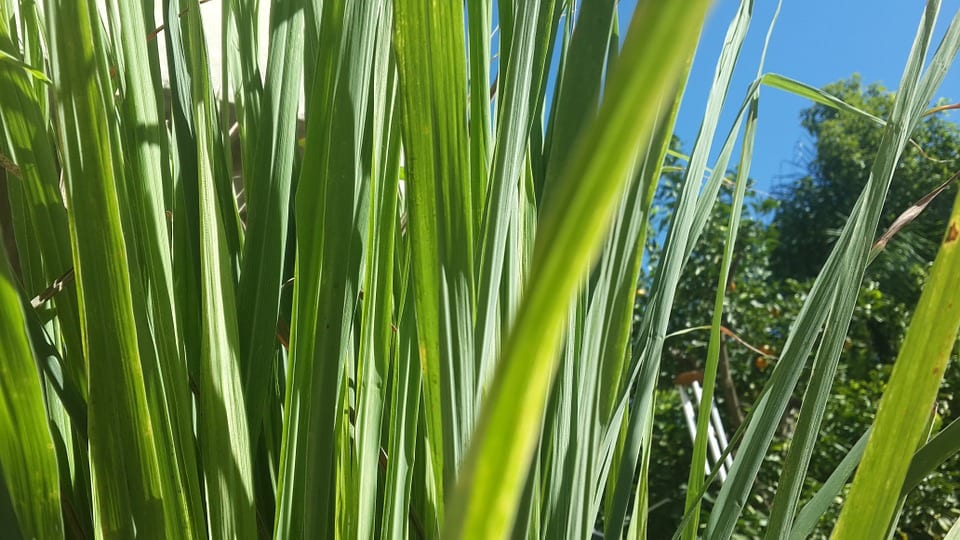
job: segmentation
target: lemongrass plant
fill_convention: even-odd
[[[680,537],[730,538],[789,398],[812,362],[797,430],[769,522],[769,538],[800,538],[809,532],[864,458],[835,534],[839,538],[878,538],[893,528],[905,492],[960,446],[960,429],[951,424],[927,443],[926,420],[959,325],[956,209],[871,434],[858,443],[819,493],[801,507],[800,492],[856,298],[893,170],[960,46],[960,19],[955,18],[927,63],[939,1],[928,1],[890,118],[877,119],[811,87],[761,68],[745,96],[728,96],[729,83],[751,21],[753,1],[743,0],[728,32],[647,306],[638,327],[632,329],[634,298],[651,205],[708,1],[640,0],[621,38],[616,0],[561,0],[434,2],[422,0],[221,0],[223,68],[212,70],[197,0],[164,0],[154,21],[154,1],[0,1],[0,282],[0,522],[12,537],[305,538],[573,538],[646,537],[646,472],[656,465],[651,432],[662,346],[680,270],[705,225],[724,175],[706,174],[722,108],[743,98],[712,171],[726,171],[742,131],[734,209],[743,202],[762,87],[784,90],[874,121],[885,132],[866,187],[787,340],[766,389],[733,441],[734,464],[701,523],[701,502],[715,475],[704,475],[707,411],[702,409]],[[705,369],[705,408],[714,388],[723,300],[740,213],[732,212]],[[259,16],[270,16],[268,37],[257,34]]]

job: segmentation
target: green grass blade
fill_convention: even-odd
[[[475,215],[481,215],[486,192],[492,149],[491,105],[490,82],[492,0],[468,0],[466,4],[468,21],[467,38],[469,57],[469,112],[470,172],[472,179],[473,190],[471,197],[473,202]],[[474,232],[479,233],[479,227]]]
[[[395,253],[398,259],[395,264],[394,291],[397,321],[397,337],[395,341],[392,367],[388,408],[389,414],[389,434],[386,438],[387,458],[387,470],[384,482],[386,492],[380,537],[385,540],[408,538],[409,515],[415,510],[410,501],[417,442],[420,413],[421,393],[421,372],[419,368],[415,317],[410,266],[409,243],[396,231]],[[395,105],[391,131],[391,153],[399,148],[399,111]]]
[[[0,442],[0,469],[16,513],[20,532],[24,538],[63,538],[64,532],[60,506],[60,490],[57,461],[45,411],[44,397],[33,351],[28,337],[24,310],[5,251],[0,247],[0,343],[4,343],[0,350]],[[18,525],[8,523],[12,528]]]
[[[632,522],[629,529],[642,537],[646,537],[646,521],[648,498],[646,487],[646,480],[649,467],[649,459],[642,459],[643,443],[650,440],[653,424],[653,412],[655,392],[646,391],[646,386],[655,384],[656,374],[651,372],[656,368],[652,363],[644,363],[639,374],[638,397],[635,410],[627,420],[628,424],[624,435],[623,456],[615,480],[613,507],[610,512],[612,520],[606,527],[615,535],[619,535],[622,530],[637,468],[638,462],[640,466],[640,481],[634,502],[633,517],[642,516],[642,522]]]
[[[106,108],[105,82],[98,71],[94,35],[95,8],[85,1],[69,1],[47,5],[47,28],[51,43],[52,77],[55,83],[70,226],[81,309],[85,354],[90,363],[90,372],[98,375],[89,379],[89,430],[92,477],[97,487],[94,497],[99,534],[129,536],[136,530],[163,530],[167,509],[163,503],[160,471],[152,434],[153,428],[147,406],[132,298],[128,259],[121,228],[116,179],[122,172],[115,169]]]
[[[300,93],[288,90],[302,85],[303,39],[303,0],[280,0],[271,4],[271,32],[266,79],[263,91],[263,107],[256,128],[259,134],[255,172],[245,186],[247,210],[246,233],[238,293],[238,323],[240,330],[244,387],[252,438],[258,433],[269,386],[262,383],[273,374],[277,345],[276,334],[284,256],[288,241],[289,215],[296,149],[297,111]]]
[[[139,322],[141,336],[151,335],[149,341],[141,340],[140,347],[149,346],[152,350],[142,356],[148,398],[156,429],[157,445],[171,450],[158,453],[168,502],[181,513],[170,527],[181,531],[185,537],[199,535],[204,527],[196,458],[192,435],[191,403],[188,391],[186,368],[181,355],[173,293],[172,264],[164,198],[165,186],[171,185],[169,169],[160,142],[166,135],[158,108],[158,96],[162,91],[151,73],[145,34],[147,30],[140,3],[110,1],[108,11],[116,50],[120,51],[117,68],[121,99],[119,112],[127,156],[126,165],[133,181],[125,183],[126,200],[121,199],[121,208],[126,207],[127,237],[137,238],[135,242],[128,241],[128,250],[136,253],[141,271],[143,292],[134,294],[134,310],[149,317],[149,326]]]
[[[703,381],[703,390],[698,411],[694,448],[687,485],[686,512],[691,518],[683,530],[682,537],[694,540],[698,535],[701,497],[698,493],[704,489],[704,474],[707,456],[707,438],[711,413],[714,406],[714,396],[722,335],[720,331],[723,318],[724,302],[730,278],[731,267],[749,174],[755,136],[759,102],[758,88],[752,86],[753,90],[748,94],[749,109],[741,152],[740,166],[737,171],[736,186],[718,281]],[[764,60],[769,42],[780,8],[779,2],[769,27],[757,73],[762,73]],[[720,159],[711,176],[712,181],[726,169],[726,156],[727,149],[726,144]],[[717,459],[715,467],[723,467],[722,462]],[[695,236],[703,225],[697,224]],[[737,129],[740,122],[738,117]]]
[[[862,435],[817,492],[797,513],[790,529],[790,540],[802,540],[810,536],[821,517],[829,507],[836,503],[839,495],[859,464],[869,436],[869,431]]]
[[[335,515],[338,482],[346,481],[337,474],[350,468],[338,469],[338,454],[349,450],[333,444],[339,438],[343,439],[343,412],[345,367],[355,357],[351,335],[360,282],[360,260],[363,254],[367,213],[361,164],[361,145],[364,136],[374,43],[383,5],[374,1],[348,2],[324,1],[317,57],[304,59],[316,66],[316,78],[313,84],[305,154],[296,196],[296,222],[298,235],[290,361],[288,371],[275,531],[277,537],[331,537],[342,525]]]
[[[568,310],[566,323],[568,334],[561,348],[559,364],[548,403],[540,439],[539,458],[540,473],[543,478],[542,508],[543,534],[549,537],[566,535],[567,519],[572,517],[569,510],[573,498],[580,495],[568,489],[573,479],[567,468],[572,470],[571,447],[570,439],[575,436],[576,367],[575,356],[579,346],[583,320],[583,292],[577,295],[577,300]]]
[[[939,432],[914,455],[903,482],[902,494],[905,494],[918,486],[924,478],[949,458],[960,451],[960,419],[956,419]]]
[[[758,97],[754,95],[750,107],[744,134],[740,164],[737,174],[735,192],[718,282],[713,314],[711,331],[704,374],[703,391],[697,416],[696,436],[687,487],[686,510],[694,515],[685,528],[683,538],[694,540],[697,536],[699,521],[699,499],[694,497],[703,487],[704,471],[707,454],[707,437],[719,362],[721,334],[720,328],[723,317],[723,309],[739,227],[752,156],[758,110]]]
[[[764,73],[759,82],[769,87],[779,89],[819,104],[833,108],[837,110],[861,116],[874,122],[879,126],[884,126],[886,121],[872,114],[853,106],[821,89],[813,87],[805,83],[774,73]]]
[[[960,519],[958,519],[951,528],[948,532],[944,539],[945,540],[960,540]]]
[[[205,49],[197,46],[189,51],[187,61],[192,73],[191,95],[195,122],[200,232],[201,318],[203,331],[201,337],[200,418],[198,435],[204,467],[209,536],[223,538],[252,538],[256,535],[252,472],[252,451],[249,435],[239,362],[239,337],[237,328],[234,265],[235,256],[229,243],[226,223],[233,207],[223,208],[222,186],[229,181],[223,176],[222,157],[218,147],[216,112]],[[198,4],[188,2],[188,11],[182,18],[190,43],[204,43]]]
[[[440,523],[444,520],[444,488],[455,479],[464,439],[473,424],[475,391],[472,334],[474,301],[474,240],[475,220],[469,182],[469,151],[466,120],[466,96],[461,81],[465,73],[462,9],[449,2],[431,6],[412,0],[399,0],[395,5],[394,39],[398,66],[408,204],[408,232],[410,236],[420,364],[423,371],[425,438],[430,459],[426,473],[431,479],[426,491]]]
[[[22,46],[23,56],[22,60],[33,68],[46,74],[49,68],[47,52],[47,46],[42,13],[36,3],[27,3],[21,2],[19,6],[20,23],[19,28],[20,32],[19,39]],[[44,120],[49,123],[51,116],[51,102],[49,92],[49,88],[42,85],[34,85],[36,98],[41,107]]]
[[[857,467],[861,499],[852,498],[836,534],[886,536],[917,513],[904,504],[932,472],[960,450],[960,422],[931,437],[931,403],[960,319],[949,298],[930,298],[957,288],[959,219],[956,211],[914,327],[929,326],[905,348],[882,407],[890,434],[872,462],[860,462],[879,434],[863,435],[808,503],[797,511],[818,445],[846,336],[859,313],[860,285],[874,257],[873,242],[907,144],[919,148],[924,116],[953,107],[929,105],[960,49],[960,13],[934,54],[928,54],[941,0],[929,0],[896,96],[881,118],[822,90],[778,74],[757,72],[727,133],[716,135],[756,2],[741,0],[721,48],[696,143],[689,157],[670,149],[677,112],[709,2],[579,0],[392,0],[0,0],[0,227],[9,262],[0,259],[0,441],[0,517],[18,537],[417,538],[587,538],[643,538],[662,529],[650,520],[670,499],[651,501],[665,474],[659,430],[661,361],[687,261],[700,256],[700,237],[723,237],[698,431],[676,537],[726,540],[765,511],[754,504],[784,414],[800,388],[805,389],[776,494],[762,525],[771,539],[808,537],[835,511]],[[801,308],[762,389],[719,459],[737,454],[725,481],[705,472],[707,419],[717,372],[728,280],[735,266],[761,86],[792,93],[857,123],[880,142],[867,182],[810,292],[783,301]],[[657,264],[649,296],[636,290],[650,225],[669,222],[664,252],[648,254]],[[683,176],[671,215],[651,214],[663,173]],[[734,200],[723,225],[710,220],[719,197]],[[622,52],[618,17],[621,7],[634,17]],[[165,40],[167,74],[160,75],[160,39]],[[736,184],[726,177],[741,152]],[[262,41],[266,13],[270,13],[270,43]]]
[[[673,3],[646,3],[638,6],[621,55],[614,70],[598,116],[579,142],[564,181],[557,186],[555,202],[543,217],[538,234],[531,281],[511,332],[468,459],[462,472],[446,531],[453,538],[501,538],[509,532],[539,431],[567,308],[600,243],[637,154],[645,146],[658,119],[657,101],[674,86],[681,62],[693,48],[708,2],[694,2],[681,5]]]
[[[536,492],[530,479],[521,504],[521,517],[546,512],[554,517],[544,520],[544,534],[551,536],[589,536],[593,528],[598,504],[596,484],[599,473],[594,473],[601,463],[598,441],[601,426],[595,424],[601,360],[612,356],[594,352],[603,349],[605,333],[609,329],[602,314],[612,300],[611,281],[618,275],[629,281],[628,273],[616,271],[615,267],[625,263],[624,251],[615,251],[614,245],[633,253],[633,247],[621,232],[626,215],[632,216],[636,203],[636,182],[630,182],[628,201],[618,205],[614,220],[615,239],[605,241],[600,264],[587,290],[579,295],[578,305],[571,308],[574,323],[570,328],[558,379],[544,429],[550,435],[543,438],[542,452],[551,456],[546,463],[539,463],[551,481],[544,483],[543,493]],[[557,150],[545,148],[548,169],[546,178],[557,178],[577,136],[596,116],[604,68],[611,45],[611,32],[615,8],[612,2],[601,0],[585,3],[579,14],[572,38],[564,43],[565,60],[562,79],[556,85],[554,99],[561,102],[556,105],[554,122],[564,122],[553,143]],[[548,12],[541,15],[538,33],[548,39],[555,34],[559,19]],[[506,273],[504,283],[516,282],[529,272],[522,267]],[[525,191],[533,198],[533,173],[531,169]],[[545,71],[538,52],[533,72]],[[538,202],[536,212],[541,212],[550,203]],[[548,183],[543,190],[547,199],[552,185]],[[543,510],[525,507],[536,502]],[[533,124],[530,131],[540,131],[543,127]],[[630,285],[628,295],[632,299],[634,286]],[[531,147],[530,154],[535,155],[539,149]],[[611,48],[620,48],[618,41]],[[523,255],[510,258],[522,260]]]
[[[181,340],[189,375],[194,384],[199,384],[202,331],[200,299],[201,295],[200,256],[199,189],[196,132],[191,93],[191,71],[188,66],[187,54],[194,46],[181,27],[181,0],[164,0],[164,36],[167,53],[167,67],[170,78],[172,129],[170,150],[173,172],[173,197],[172,209],[174,288]]]
[[[913,450],[922,442],[923,428],[933,406],[945,367],[955,343],[960,320],[960,305],[954,301],[952,293],[960,284],[960,253],[956,250],[960,233],[960,198],[955,203],[941,247],[926,283],[878,410],[869,441],[849,495],[833,534],[837,538],[858,537],[868,538],[883,533],[894,513]],[[916,118],[921,114],[960,48],[960,12],[952,22],[921,83],[917,97],[906,105]],[[938,2],[929,2],[928,13],[938,7]],[[923,48],[916,54],[922,57]]]
[[[930,101],[932,94],[917,95],[921,64],[932,27],[932,14],[936,11],[931,7],[923,21],[906,67],[895,107],[871,170],[871,176],[822,272],[818,277],[805,302],[771,377],[773,391],[758,401],[754,408],[757,413],[748,426],[744,441],[728,477],[722,488],[709,521],[707,534],[726,539],[732,532],[767,447],[801,373],[808,355],[828,316],[831,328],[838,326],[826,335],[819,354],[821,369],[827,369],[838,361],[846,328],[851,317],[886,193],[896,165],[918,116],[911,116],[914,100]]]
[[[616,2],[609,0],[589,0],[582,3],[573,34],[565,51],[563,72],[555,93],[555,113],[549,126],[554,134],[551,139],[546,175],[548,183],[543,190],[548,193],[550,189],[549,181],[559,176],[579,135],[594,117],[599,100],[605,58],[607,54],[613,18],[616,12]],[[545,208],[550,195],[545,195],[540,209]]]
[[[246,210],[246,230],[237,297],[241,360],[248,423],[252,444],[262,440],[272,460],[276,458],[275,445],[266,445],[267,435],[261,438],[263,424],[279,416],[280,406],[274,385],[266,383],[275,379],[278,346],[277,333],[281,301],[281,284],[286,256],[291,247],[290,224],[291,193],[297,154],[297,118],[303,72],[304,9],[302,0],[279,0],[271,3],[269,51],[259,119],[247,126],[247,134],[241,135],[244,145],[251,144],[251,131],[257,131],[254,163],[243,163],[253,173],[243,175]],[[268,466],[262,466],[262,460],[255,460],[256,476],[270,479],[270,489],[257,489],[255,495],[263,529],[273,530],[276,461],[268,461]],[[247,100],[253,103],[257,94],[251,93]],[[249,116],[251,107],[247,107],[243,114]]]
[[[498,77],[497,122],[496,137],[488,189],[489,194],[483,214],[476,315],[477,360],[479,364],[478,396],[486,395],[492,383],[500,341],[500,329],[507,324],[512,314],[507,311],[509,304],[517,301],[510,298],[501,306],[501,287],[507,266],[508,239],[518,204],[518,189],[526,153],[526,140],[529,134],[531,117],[531,90],[537,28],[539,24],[548,23],[552,17],[540,18],[541,0],[532,0],[517,4],[510,41],[501,47],[502,66]]]
[[[515,205],[507,212],[510,218],[499,293],[499,335],[503,334],[515,315],[523,287],[523,276],[527,276],[532,255],[539,209],[536,198],[533,177],[533,163],[537,154],[542,151],[539,146],[543,128],[536,120],[540,118],[548,87],[549,63],[554,46],[553,40],[562,14],[555,0],[541,2],[536,21],[529,76],[529,98],[527,104],[531,113],[526,120],[529,129],[523,144],[525,148],[521,161],[520,175],[513,187]],[[490,386],[488,381],[477,386],[483,388]],[[498,91],[508,94],[498,83]],[[507,143],[498,139],[498,145]],[[504,110],[500,108],[499,113],[504,114]]]
[[[747,412],[745,420],[729,438],[729,443],[725,449],[721,451],[718,462],[723,462],[731,455],[735,447],[740,443],[748,425],[752,419],[754,414],[754,408]],[[719,475],[719,468],[715,468],[706,479],[701,490],[697,495],[696,499],[702,501],[712,483],[718,479]],[[675,532],[672,538],[675,540],[679,540],[688,521],[692,519],[693,513],[686,513],[681,520],[679,527]],[[766,396],[770,391],[772,386],[769,380],[764,385],[758,397],[758,401]]]
[[[533,199],[539,204],[542,200],[549,146],[547,142],[552,125],[547,123],[546,119],[557,106],[556,94],[562,82],[564,59],[569,42],[568,36],[564,33],[558,41],[558,34],[563,27],[560,22],[566,17],[565,1],[547,2],[541,5],[541,23],[538,28],[533,69],[534,85],[536,89],[533,93],[532,114],[528,143],[529,166],[533,177]],[[546,25],[545,10],[552,12],[553,19]],[[547,92],[552,92],[553,99],[550,100],[550,107],[546,108]],[[555,62],[559,64],[557,73],[553,73],[552,67]],[[619,50],[620,41],[618,37],[614,45]],[[550,80],[555,74],[556,78],[551,87]]]
[[[399,127],[393,120],[399,118],[393,114],[396,89],[395,67],[391,57],[392,10],[384,10],[375,47],[374,73],[386,75],[373,82],[370,119],[372,126],[365,146],[371,146],[370,195],[371,200],[367,233],[359,349],[357,362],[356,445],[355,473],[357,502],[350,510],[356,513],[355,535],[359,538],[372,538],[378,511],[378,479],[381,475],[381,452],[383,428],[391,412],[383,407],[389,399],[390,360],[394,350],[394,273],[399,179]]]
[[[17,59],[13,56],[3,51],[0,51],[0,63],[5,64],[5,67],[12,67],[21,69],[24,73],[41,82],[50,84],[51,82],[42,71],[35,69],[28,64]]]
[[[227,114],[220,115],[221,137],[224,142],[224,150],[229,156],[232,152],[230,137],[232,120],[236,122],[240,146],[240,156],[231,156],[232,164],[240,160],[245,186],[269,177],[257,175],[264,146],[271,147],[276,143],[272,133],[262,133],[260,129],[264,124],[261,106],[264,90],[258,59],[258,24],[260,20],[259,0],[227,0],[222,7],[220,52],[222,57],[222,100],[224,110],[231,106],[227,99],[232,94],[234,118]],[[291,62],[291,69],[303,67],[296,62]],[[299,92],[287,92],[295,100]],[[299,88],[299,84],[288,88]]]
[[[54,150],[43,129],[45,122],[41,103],[27,76],[18,69],[3,65],[0,69],[0,127],[0,152],[9,157],[17,168],[19,176],[9,174],[7,183],[18,254],[24,284],[30,296],[38,294],[66,272],[73,265],[67,217],[59,187],[59,178]],[[78,304],[75,291],[70,289],[61,293],[54,301],[62,338],[61,345],[70,356],[65,375],[85,401],[87,384],[86,363],[82,350]],[[15,50],[5,12],[0,14],[0,49]]]
[[[615,227],[625,229],[617,249],[621,252],[613,259],[618,261],[612,273],[615,277],[606,311],[611,319],[604,331],[602,354],[599,416],[606,428],[613,429],[618,420],[615,416],[616,400],[625,384],[625,368],[629,354],[629,349],[637,284],[641,268],[643,250],[649,230],[648,224],[658,179],[661,175],[666,150],[670,143],[682,93],[678,93],[672,107],[659,125],[637,174],[636,184],[624,206],[623,216]]]
[[[617,438],[622,441],[621,458],[615,468],[615,477],[608,480],[610,499],[605,521],[605,535],[618,536],[622,530],[633,485],[633,481],[640,450],[640,433],[637,426],[630,430],[633,424],[620,407],[622,400],[618,401],[624,388],[630,382],[620,373],[620,379],[614,384],[609,383],[601,389],[601,412],[607,420],[609,429],[614,429],[617,423],[625,423],[626,427],[616,426],[617,430],[623,433]],[[686,61],[683,87],[675,96],[670,109],[659,126],[651,142],[651,146],[638,172],[637,189],[644,196],[641,205],[644,221],[639,224],[644,228],[638,232],[637,246],[644,245],[647,232],[647,221],[664,160],[672,138],[673,130],[693,58],[692,54]],[[614,351],[606,350],[611,359],[616,359],[619,354],[628,355],[629,333],[625,337],[628,341],[621,346],[616,340],[611,340]],[[641,252],[638,248],[637,259],[631,273],[635,277],[639,269]],[[633,308],[635,279],[630,284],[630,307]],[[637,496],[635,506],[641,504],[642,493]],[[608,373],[615,364],[611,362],[607,364]],[[633,512],[646,515],[646,509]],[[609,380],[611,374],[606,374],[604,380]],[[632,322],[632,310],[630,316]]]
[[[644,470],[649,467],[651,426],[637,423],[652,421],[653,411],[644,407],[653,407],[655,387],[660,368],[661,353],[681,268],[701,231],[720,185],[720,175],[715,172],[724,170],[732,152],[734,136],[737,132],[748,101],[744,104],[721,152],[719,162],[698,200],[708,157],[734,68],[752,16],[753,1],[743,1],[728,28],[725,44],[720,54],[705,114],[683,182],[683,186],[667,237],[665,252],[655,275],[652,295],[635,340],[636,358],[627,382],[621,390],[617,406],[620,411],[625,411],[632,390],[636,384],[636,396],[633,400],[640,405],[632,411],[627,435],[629,448],[618,475],[618,482],[623,483],[632,478],[638,460]],[[639,448],[643,455],[636,457],[631,453]],[[642,441],[641,446],[635,446],[638,440]]]
[[[867,538],[886,533],[887,525],[897,510],[898,501],[911,462],[912,450],[919,445],[939,388],[946,363],[953,348],[960,325],[960,305],[956,304],[951,293],[960,283],[960,255],[956,250],[960,231],[960,198],[955,204],[945,237],[916,310],[879,408],[871,435],[833,536],[837,538]]]
[[[819,431],[838,363],[830,358],[840,358],[830,347],[831,343],[842,343],[848,327],[828,317],[826,328],[815,356],[810,380],[804,393],[797,424],[781,477],[783,481],[778,485],[770,515],[770,525],[767,530],[767,538],[787,538],[792,534],[791,529],[809,463],[813,455],[813,448],[819,437]]]

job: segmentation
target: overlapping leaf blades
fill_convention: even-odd
[[[601,526],[608,537],[644,537],[652,419],[660,353],[680,270],[705,226],[723,174],[702,178],[754,3],[745,0],[731,25],[648,309],[632,342],[633,297],[652,200],[707,2],[640,1],[621,45],[617,3],[610,0],[454,3],[413,0],[229,1],[219,21],[226,50],[224,69],[211,71],[200,1],[162,1],[170,99],[166,108],[151,5],[109,1],[101,15],[91,1],[43,1],[44,25],[28,2],[19,20],[23,47],[9,24],[12,2],[0,0],[0,147],[14,228],[16,271],[1,257],[0,436],[23,443],[0,448],[3,476],[24,536],[99,535],[333,537],[585,537]],[[770,385],[752,411],[733,469],[709,517],[707,536],[730,537],[780,414],[819,335],[821,344],[770,535],[783,537],[803,531],[845,482],[863,447],[858,445],[820,495],[797,515],[798,496],[857,287],[866,264],[891,170],[956,52],[956,21],[925,76],[919,75],[938,4],[931,1],[891,119],[872,118],[887,134],[869,184],[795,328]],[[735,206],[743,197],[761,85],[786,90],[853,114],[867,114],[785,76],[757,74],[712,170],[725,172],[744,118],[746,123]],[[915,455],[904,490],[959,447],[952,425]],[[703,437],[691,475],[686,536],[698,534]],[[74,266],[76,282],[32,314],[24,302]],[[710,355],[716,356],[725,279],[719,280]],[[271,17],[269,36],[255,36],[258,11]],[[727,232],[735,239],[739,213],[734,211]],[[946,349],[956,326],[943,326]],[[732,240],[722,263],[729,270]],[[930,377],[924,399],[937,388]]]

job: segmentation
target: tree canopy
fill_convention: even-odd
[[[780,203],[773,221],[781,240],[772,255],[772,270],[778,278],[805,279],[815,277],[830,251],[833,243],[869,177],[869,168],[882,134],[882,128],[868,119],[815,104],[801,113],[801,123],[813,141],[813,148],[805,175],[786,186],[778,195]],[[958,168],[960,153],[960,128],[941,115],[930,114],[916,129],[892,182],[881,222],[881,229],[889,227],[897,216],[949,178]],[[902,301],[912,303],[919,293],[918,269],[932,260],[946,225],[956,188],[955,184],[932,202],[917,220],[898,233],[868,272],[882,284],[882,289]],[[887,117],[893,104],[894,95],[878,83],[864,85],[857,74],[827,86],[823,89],[846,102],[879,118]]]

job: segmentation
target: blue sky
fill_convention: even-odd
[[[864,83],[879,82],[891,90],[896,89],[926,2],[918,0],[784,0],[771,40],[765,64],[765,71],[778,73],[818,87],[860,72]],[[809,105],[808,101],[765,86],[761,91],[757,137],[751,173],[760,191],[775,193],[778,187],[803,174],[812,149],[812,141],[799,124],[799,112]],[[739,2],[735,0],[716,0],[709,15],[677,123],[676,132],[683,142],[684,150],[689,151],[695,139],[713,77],[714,67],[729,24],[736,12]],[[724,137],[730,128],[749,84],[756,74],[764,39],[776,6],[776,1],[758,0],[744,47],[732,83],[726,108],[720,122],[711,160],[712,164]],[[960,0],[943,0],[933,45],[934,49],[947,25],[960,8]],[[960,102],[960,68],[953,67],[937,96]],[[637,0],[624,0],[621,4],[621,26],[624,32]],[[960,122],[960,114],[953,110],[946,118]]]

